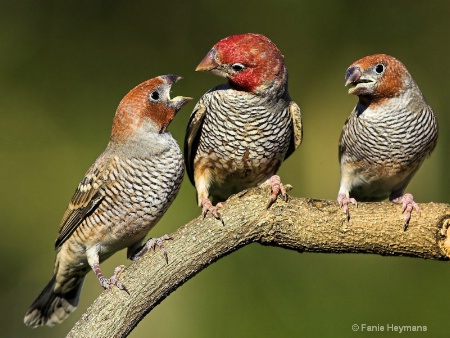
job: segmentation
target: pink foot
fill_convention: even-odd
[[[158,247],[162,253],[166,261],[167,264],[168,262],[168,255],[164,245],[164,240],[169,240],[172,238],[168,235],[166,234],[158,238],[151,238],[131,256],[130,259],[134,261],[150,250],[156,250],[156,247]]]
[[[265,208],[269,208],[276,200],[279,194],[280,195],[287,201],[287,197],[286,190],[285,186],[281,183],[281,178],[277,175],[273,175],[272,177],[262,184],[268,184],[271,188],[271,195]]]
[[[219,203],[215,206],[214,207],[212,203],[208,198],[204,198],[202,201],[202,216],[205,218],[209,211],[216,219],[221,219],[221,214],[217,211],[221,208],[222,208],[225,203],[226,202],[221,202]]]
[[[123,290],[128,293],[129,293],[127,289],[117,278],[118,273],[122,271],[125,267],[124,265],[119,265],[121,266],[116,267],[111,278],[105,278],[102,273],[98,264],[94,264],[93,269],[96,274],[100,284],[104,289],[110,289],[112,285],[114,285],[121,290]]]
[[[349,208],[348,207],[349,203],[350,203],[354,204],[357,208],[357,201],[353,198],[348,198],[345,194],[340,193],[338,196],[337,200],[339,204],[340,207],[343,208],[343,211],[347,216],[348,221],[350,218]]]
[[[406,231],[408,227],[410,219],[411,219],[411,213],[413,209],[414,208],[419,214],[420,216],[420,210],[419,206],[415,203],[413,199],[413,195],[412,195],[408,193],[390,200],[392,201],[390,202],[398,203],[402,203],[402,213],[404,213],[405,214],[404,219],[405,220],[404,227],[404,231]]]

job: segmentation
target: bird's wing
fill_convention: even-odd
[[[78,186],[62,219],[58,237],[55,242],[55,248],[57,249],[61,247],[63,243],[67,240],[84,220],[97,209],[104,197],[103,192],[104,187],[108,184],[107,173],[101,169],[106,167],[103,164],[100,168],[97,164],[97,160],[88,171]]]
[[[189,178],[192,184],[195,186],[194,177],[194,159],[196,155],[200,136],[202,127],[207,110],[201,98],[194,108],[190,118],[186,132],[184,146],[184,154],[186,169]]]
[[[287,152],[285,156],[285,160],[299,147],[302,141],[303,135],[302,121],[301,112],[299,107],[294,101],[290,101],[289,110],[290,116],[292,123],[292,134],[289,147]]]

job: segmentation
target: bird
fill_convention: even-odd
[[[404,193],[405,189],[424,161],[432,152],[437,144],[438,134],[438,123],[432,109],[428,104],[418,86],[404,65],[395,57],[384,54],[376,54],[361,58],[350,65],[345,74],[345,85],[349,87],[348,93],[359,96],[358,103],[344,124],[339,143],[340,185],[337,201],[349,219],[349,202],[357,205],[357,201],[380,201],[388,198],[392,202],[402,204],[404,219],[403,230],[407,230],[413,209],[420,214],[420,209],[410,193]]]
[[[197,193],[197,201],[204,217],[210,213],[219,220],[221,216],[218,210],[229,196],[259,184],[268,184],[271,188],[271,194],[267,206],[271,205],[279,194],[286,198],[286,189],[276,173],[280,166],[301,144],[303,131],[300,108],[290,97],[288,91],[288,73],[283,56],[275,44],[264,35],[251,33],[228,36],[216,43],[197,66],[196,71],[208,72],[226,78],[227,82],[210,89],[199,100],[193,110],[187,126],[184,147],[184,154],[187,174]]]
[[[170,99],[171,86],[182,77],[170,74],[156,77],[139,84],[122,99],[115,113],[109,143],[104,151],[91,166],[79,184],[61,221],[59,233],[55,243],[56,255],[53,275],[50,281],[27,311],[23,321],[27,326],[34,327],[45,325],[52,326],[65,320],[69,314],[76,309],[85,276],[92,268],[102,287],[108,289],[114,286],[128,292],[127,288],[117,279],[117,275],[125,266],[120,266],[115,269],[112,278],[105,278],[100,268],[99,264],[119,250],[127,248],[127,257],[134,260],[150,249],[159,246],[167,258],[163,243],[169,237],[165,235],[157,239],[151,239],[141,246],[145,237],[163,215],[176,197],[184,176],[184,162],[181,150],[167,128],[177,112],[193,98],[180,96]]]

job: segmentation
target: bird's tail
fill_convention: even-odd
[[[34,327],[45,325],[52,326],[60,323],[66,319],[70,313],[74,311],[78,304],[80,294],[84,279],[83,276],[81,280],[73,289],[65,293],[55,293],[54,289],[56,282],[55,274],[50,281],[30,307],[27,311],[24,318],[24,322],[27,326]]]

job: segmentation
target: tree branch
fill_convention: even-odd
[[[68,337],[126,337],[144,316],[176,289],[203,269],[220,258],[250,243],[277,246],[303,252],[352,253],[369,253],[390,256],[409,256],[427,259],[448,260],[450,256],[450,205],[433,203],[421,204],[421,217],[414,211],[408,230],[403,232],[403,218],[399,205],[386,202],[382,203],[360,203],[358,208],[351,206],[351,220],[347,222],[346,217],[334,201],[317,200],[291,197],[288,202],[279,199],[271,208],[265,209],[268,197],[268,190],[260,188],[254,188],[249,191],[230,197],[222,211],[223,223],[210,216],[204,219],[198,217],[171,234],[172,240],[165,243],[169,256],[169,264],[166,264],[160,252],[150,252],[129,266],[118,278],[130,289],[130,294],[114,288],[103,292],[86,311],[70,332]]]

